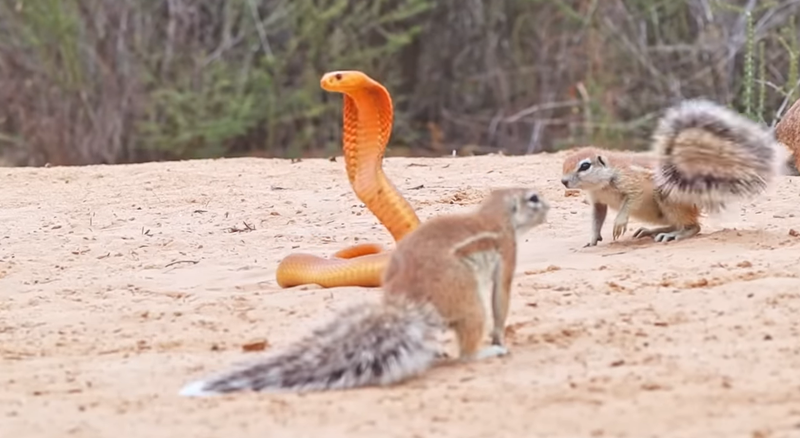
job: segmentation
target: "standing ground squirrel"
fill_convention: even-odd
[[[580,148],[566,157],[563,163],[562,183],[566,187],[587,191],[592,208],[591,239],[585,246],[594,246],[602,240],[601,231],[609,206],[617,211],[612,236],[614,240],[625,234],[630,217],[662,226],[654,229],[640,228],[632,235],[636,238],[652,236],[659,242],[689,238],[700,232],[699,218],[702,211],[717,212],[725,208],[727,203],[760,195],[784,171],[787,152],[768,129],[733,111],[709,101],[700,99],[685,101],[669,109],[660,121],[653,135],[652,155],[635,154],[606,151],[591,147]]]
[[[245,390],[258,391],[316,391],[398,383],[429,369],[442,355],[435,335],[446,328],[454,330],[459,348],[459,360],[473,360],[503,355],[508,352],[503,338],[512,279],[516,266],[517,240],[530,229],[545,222],[549,206],[536,190],[524,188],[507,188],[492,191],[476,211],[464,214],[443,215],[430,219],[400,241],[383,275],[383,300],[378,303],[360,303],[340,311],[333,319],[317,328],[310,334],[280,351],[213,377],[187,384],[179,393],[185,396],[201,396]],[[492,317],[491,344],[481,348],[486,327],[488,310],[484,301],[490,297]]]
[[[778,141],[785,145],[792,152],[794,160],[794,169],[796,174],[800,174],[800,98],[788,110],[775,127],[775,135]]]

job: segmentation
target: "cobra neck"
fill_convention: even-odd
[[[374,174],[375,170],[380,168],[380,162],[383,156],[388,142],[390,138],[393,118],[392,102],[385,91],[379,88],[371,87],[351,94],[356,108],[357,115],[353,123],[355,140],[344,146],[357,164],[357,170],[354,176],[357,180],[366,174]]]

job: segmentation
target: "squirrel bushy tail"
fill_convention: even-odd
[[[778,175],[785,173],[786,151],[768,128],[734,111],[710,101],[702,99],[695,99],[682,102],[668,109],[653,134],[653,149],[660,159],[655,174],[656,189],[668,199],[676,203],[694,204],[713,212],[724,209],[728,203],[743,200],[763,193]]]
[[[187,384],[179,393],[184,396],[202,396],[246,390],[253,391],[288,391],[301,392],[349,388],[372,385],[387,385],[399,382],[422,372],[431,367],[440,353],[436,335],[444,326],[441,318],[432,305],[399,297],[394,297],[379,303],[363,303],[351,306],[341,311],[329,322],[313,330],[311,334],[281,351],[232,369],[219,375]]]

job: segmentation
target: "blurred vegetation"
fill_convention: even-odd
[[[361,69],[387,86],[394,99],[396,114],[389,155],[443,155],[455,149],[461,154],[501,151],[507,154],[534,153],[585,143],[628,149],[643,149],[661,110],[680,99],[703,96],[728,105],[769,125],[797,97],[799,38],[795,17],[800,13],[800,0],[369,0],[7,0],[0,3],[0,150],[7,164],[20,165],[113,163],[245,155],[288,157],[323,156],[340,153],[341,96],[321,91],[318,78],[327,70]]]

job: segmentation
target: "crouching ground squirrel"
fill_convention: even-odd
[[[459,361],[480,359],[507,354],[504,335],[512,279],[516,266],[517,239],[530,229],[545,222],[549,206],[536,190],[524,188],[494,189],[475,212],[440,216],[430,219],[399,242],[383,275],[383,300],[378,303],[362,303],[347,308],[300,340],[279,351],[248,364],[243,364],[219,375],[187,384],[179,393],[185,396],[203,396],[244,390],[305,392],[399,383],[430,368],[444,356],[435,337],[442,330],[453,329],[459,348]],[[486,332],[488,307],[493,315],[490,343],[481,348]]]
[[[657,242],[686,239],[700,232],[699,218],[702,212],[710,213],[722,211],[728,203],[761,195],[778,175],[786,173],[785,163],[789,153],[776,140],[770,130],[740,114],[707,100],[698,99],[685,101],[668,109],[655,129],[652,141],[652,155],[613,152],[591,147],[583,147],[568,155],[564,160],[562,182],[564,187],[585,190],[592,206],[591,237],[586,246],[594,246],[602,240],[601,231],[609,207],[617,211],[612,236],[615,241],[624,234],[630,217],[661,226],[657,228],[641,228],[634,232],[633,238],[653,236]]]

